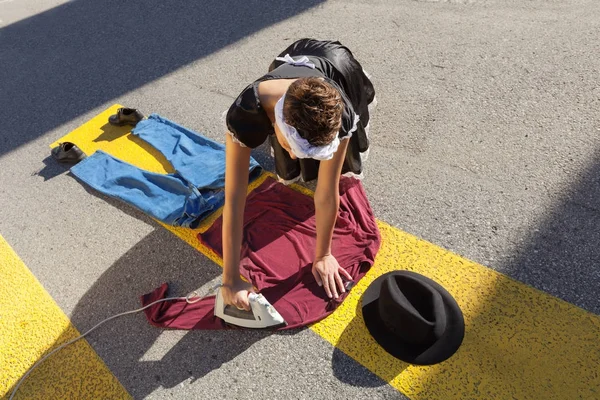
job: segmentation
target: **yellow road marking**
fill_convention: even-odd
[[[382,245],[373,268],[358,284],[336,312],[322,321],[311,326],[312,330],[412,399],[516,398],[521,399],[600,399],[600,317],[530,287],[432,244],[378,221],[382,236]],[[439,282],[456,298],[465,316],[466,334],[460,350],[447,361],[433,366],[411,366],[390,356],[374,342],[364,325],[360,309],[360,297],[370,282],[383,273],[397,268],[421,273]],[[149,146],[132,137],[124,127],[113,131],[105,127],[108,117],[121,105],[115,105],[60,140],[74,142],[88,154],[101,149],[142,168],[156,172],[170,172],[170,166]],[[199,242],[196,235],[209,227],[220,214],[221,209],[195,230],[163,226],[220,265],[222,260]],[[249,190],[259,184],[269,174],[264,174]],[[108,143],[97,138],[112,138]],[[294,186],[310,195],[306,189]]]
[[[81,335],[4,239],[0,237],[0,398],[9,398],[15,385],[33,364],[55,347]],[[103,398],[118,399],[130,399],[131,397],[90,346],[84,338],[54,354],[34,370],[18,389],[15,399],[99,399]]]

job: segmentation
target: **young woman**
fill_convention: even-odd
[[[275,169],[280,180],[287,184],[299,179],[307,182],[318,179],[314,198],[316,214],[317,242],[312,270],[314,277],[330,298],[344,292],[342,277],[351,278],[331,253],[331,242],[339,206],[339,180],[342,173],[361,178],[364,159],[368,150],[369,107],[375,100],[374,88],[359,62],[354,57],[350,50],[336,41],[324,41],[312,39],[302,39],[289,46],[270,65],[269,72],[246,87],[227,111],[225,202],[223,216],[223,260],[224,264],[222,293],[224,301],[241,309],[250,309],[248,295],[253,287],[240,278],[239,266],[250,154],[252,149],[269,140],[275,160]]]

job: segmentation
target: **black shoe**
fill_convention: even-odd
[[[74,164],[86,158],[86,154],[73,143],[69,142],[59,143],[59,146],[55,147],[51,151],[52,156],[58,161],[64,163],[72,163]]]
[[[118,108],[117,114],[109,116],[109,123],[113,125],[119,126],[130,125],[134,126],[145,117],[139,110],[131,108]]]

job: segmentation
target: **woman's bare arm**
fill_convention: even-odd
[[[316,214],[317,240],[313,273],[318,282],[323,285],[328,297],[338,297],[338,292],[344,293],[344,286],[340,274],[351,280],[351,278],[347,272],[341,268],[331,253],[331,245],[335,223],[337,218],[339,206],[339,182],[349,140],[342,140],[336,152],[331,160],[321,161],[319,166],[318,181],[314,199]]]
[[[223,246],[223,284],[226,288],[223,292],[225,304],[233,304],[241,308],[249,309],[249,304],[247,298],[247,291],[252,287],[241,280],[239,268],[241,245],[243,233],[243,220],[247,191],[251,149],[234,142],[229,132],[226,136],[226,162],[225,185],[225,200],[223,214],[222,242]]]

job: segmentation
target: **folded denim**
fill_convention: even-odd
[[[208,215],[224,204],[225,146],[179,125],[156,114],[152,114],[145,120],[139,122],[132,133],[158,150],[172,165],[174,173],[164,174],[150,172],[118,159],[100,149],[70,169],[71,172],[80,180],[103,194],[123,201],[156,219],[169,225],[195,228]],[[261,174],[263,168],[251,157],[249,172],[249,181],[253,180]]]

